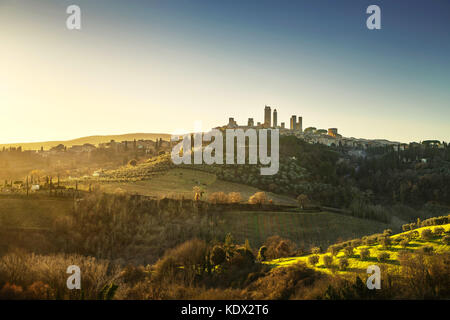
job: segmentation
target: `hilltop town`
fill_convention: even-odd
[[[248,118],[247,125],[239,125],[234,117],[230,117],[227,124],[216,128],[239,129],[246,129],[250,128],[261,129],[280,129],[280,135],[293,135],[309,143],[317,143],[326,145],[332,147],[348,147],[359,150],[364,150],[369,148],[386,147],[391,147],[396,151],[402,151],[407,149],[411,146],[419,146],[419,143],[413,142],[409,144],[381,139],[369,139],[349,137],[345,137],[338,133],[338,128],[319,129],[315,127],[308,127],[303,129],[303,116],[291,115],[288,129],[285,122],[278,122],[278,113],[276,108],[271,112],[271,107],[266,105],[264,108],[264,121],[255,123],[254,118]],[[436,140],[425,140],[420,144],[433,147],[442,148],[446,148],[446,143]],[[354,152],[355,155],[364,155],[364,152]]]

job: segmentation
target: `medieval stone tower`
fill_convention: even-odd
[[[277,126],[277,111],[278,110],[274,109],[273,114],[273,127],[276,128]]]
[[[265,106],[264,113],[264,127],[270,127],[271,125],[271,110],[270,106]]]

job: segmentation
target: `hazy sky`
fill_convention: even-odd
[[[178,129],[192,130],[196,120],[201,120],[205,129],[224,124],[232,116],[242,125],[251,117],[262,122],[265,103],[278,109],[278,121],[288,124],[291,113],[303,117],[303,125],[321,128],[338,127],[341,134],[348,137],[383,138],[405,142],[431,139],[450,141],[450,0],[330,1],[236,1],[226,0],[192,1],[34,0],[0,0],[0,143],[67,139],[90,135],[142,132],[172,132]],[[80,5],[82,13],[82,31],[66,30],[66,7],[71,4]],[[377,3],[382,9],[382,30],[371,31],[366,28],[366,7]]]

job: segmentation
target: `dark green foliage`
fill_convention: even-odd
[[[401,245],[404,249],[405,248],[407,247],[409,243],[408,239],[404,239],[400,241],[400,247]]]
[[[217,245],[213,247],[213,248],[211,251],[210,258],[212,265],[215,266],[222,264],[226,259],[226,253],[224,249],[221,246]]]
[[[333,260],[333,256],[329,255],[324,255],[322,258],[324,266],[327,268],[331,268],[332,266]]]
[[[354,251],[353,247],[346,247],[345,246],[344,251],[346,257],[350,257],[352,256]]]
[[[338,266],[340,270],[346,270],[348,268],[349,264],[348,259],[344,257],[338,259]]]
[[[362,245],[363,243],[364,242],[360,239],[355,239],[351,241],[351,245],[354,249],[355,248]]]
[[[378,240],[378,236],[376,235],[370,235],[372,236],[367,236],[363,241],[364,245],[369,245],[367,246],[375,245]]]
[[[388,236],[384,236],[382,237],[381,237],[379,241],[380,241],[380,243],[384,248],[388,248],[392,245],[392,241],[390,237]]]
[[[334,256],[336,256],[342,248],[342,246],[337,244],[335,245],[331,245],[328,249],[329,252]]]
[[[413,230],[415,231],[412,231],[406,234],[409,239],[411,240],[419,238],[419,232],[417,230]]]
[[[313,264],[311,265],[316,265],[319,261],[319,256],[317,255],[312,255],[308,257],[308,263]]]
[[[433,234],[431,230],[429,229],[425,229],[423,230],[422,230],[420,235],[423,240],[431,240],[433,238]]]
[[[435,229],[434,227],[433,234],[438,237],[442,236],[445,232],[445,229],[441,227],[436,227]]]
[[[385,262],[389,259],[390,255],[389,253],[385,252],[381,252],[379,253],[378,253],[377,257],[379,262]]]
[[[370,250],[366,248],[364,248],[360,250],[360,259],[363,260],[368,260],[368,259],[370,256]]]
[[[420,252],[424,253],[425,254],[432,254],[434,252],[434,248],[431,246],[424,246],[420,248]]]

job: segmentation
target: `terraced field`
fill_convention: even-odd
[[[300,247],[308,248],[312,246],[327,246],[341,240],[357,238],[368,234],[381,232],[390,226],[383,223],[327,212],[316,212],[310,213],[304,212],[281,212],[243,211],[241,212],[228,212],[224,214],[224,218],[228,227],[227,231],[231,232],[234,238],[242,242],[248,238],[252,246],[261,246],[267,238],[271,236],[276,235],[292,240]]]
[[[335,268],[326,268],[323,263],[323,257],[330,254],[328,253],[319,254],[319,262],[317,265],[313,265],[308,262],[308,258],[312,255],[308,255],[297,257],[293,257],[277,259],[265,262],[267,264],[275,268],[291,266],[292,265],[299,262],[304,262],[310,267],[322,272],[331,273],[329,274],[336,272],[341,274],[362,273],[366,273],[367,267],[374,264],[388,268],[398,268],[399,265],[398,258],[401,251],[405,251],[414,252],[426,246],[428,247],[432,247],[434,252],[441,253],[446,252],[450,252],[450,246],[444,244],[441,237],[435,237],[430,240],[424,240],[419,238],[411,240],[405,249],[399,245],[393,245],[387,249],[377,243],[369,246],[365,245],[358,246],[354,250],[354,254],[348,258],[349,266],[345,271],[340,271]],[[450,231],[450,224],[445,225],[425,227],[414,229],[420,233],[425,229],[433,230],[437,227],[443,227],[447,235]],[[389,254],[389,259],[384,262],[378,262],[377,255],[382,252],[385,252]],[[365,260],[361,260],[360,255],[360,251],[363,249],[369,249],[370,253],[370,257]],[[334,264],[336,264],[338,259],[344,256],[344,252],[340,251],[334,259]],[[407,232],[397,234],[390,237],[393,239],[400,237],[404,237]]]

